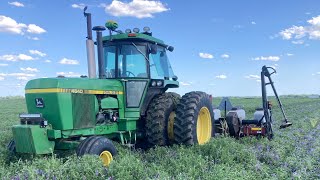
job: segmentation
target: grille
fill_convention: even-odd
[[[95,114],[94,107],[95,105],[94,100],[95,96],[94,95],[86,94],[72,94],[73,108],[73,121],[74,129],[79,129],[83,128],[92,127],[95,125]]]

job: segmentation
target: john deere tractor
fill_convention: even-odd
[[[16,153],[41,154],[49,154],[57,150],[63,150],[76,149],[77,155],[91,154],[100,156],[104,165],[108,165],[117,153],[112,141],[117,141],[123,144],[144,144],[149,147],[157,145],[162,146],[176,143],[192,145],[207,143],[214,134],[213,110],[211,99],[206,93],[197,91],[188,93],[181,97],[177,93],[165,92],[171,88],[178,88],[179,84],[170,64],[167,55],[168,51],[173,51],[173,47],[166,44],[161,40],[153,37],[148,27],[143,28],[143,33],[137,27],[132,30],[128,29],[124,32],[117,30],[118,24],[112,21],[106,22],[106,28],[102,26],[91,27],[91,13],[83,13],[87,18],[87,25],[88,33],[87,40],[88,76],[82,76],[78,78],[69,78],[61,76],[54,78],[42,78],[29,81],[25,88],[25,96],[27,107],[27,113],[20,114],[20,124],[12,127],[13,139],[8,146],[10,151]],[[94,49],[94,43],[97,46],[98,66],[98,77],[96,77],[96,67]],[[96,43],[92,39],[92,30],[96,31],[97,36]],[[102,37],[102,31],[109,30],[109,35]]]

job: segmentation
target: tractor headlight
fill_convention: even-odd
[[[157,82],[157,86],[162,86],[163,84],[164,83],[160,80],[158,81]]]
[[[152,81],[151,84],[152,87],[154,87],[158,84],[157,83],[156,81]]]
[[[131,33],[131,29],[127,29],[126,28],[125,33],[129,34],[127,33]]]
[[[150,30],[150,28],[148,27],[144,27],[143,30],[145,32],[149,32]]]
[[[135,28],[134,27],[133,32],[138,33],[139,33],[140,29],[139,28]]]

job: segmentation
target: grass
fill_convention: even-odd
[[[104,168],[98,158],[93,156],[77,157],[73,151],[67,156],[58,157],[54,155],[18,158],[10,156],[6,150],[6,145],[12,137],[10,126],[19,123],[18,114],[26,111],[24,99],[16,97],[9,98],[0,98],[0,167],[0,179],[320,179],[320,103],[319,99],[311,99],[300,97],[282,99],[288,117],[294,124],[291,128],[279,130],[278,128],[282,119],[280,112],[275,105],[274,111],[275,121],[275,138],[271,142],[264,138],[260,139],[254,138],[244,138],[237,140],[230,138],[217,137],[205,145],[188,147],[184,146],[158,147],[146,151],[136,150],[132,151],[116,143],[119,154],[108,168]],[[235,105],[240,105],[244,107],[248,118],[252,118],[254,109],[262,104],[259,99],[232,98],[231,102]],[[214,104],[218,105],[220,99],[214,99]]]

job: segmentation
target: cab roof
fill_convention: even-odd
[[[128,41],[134,40],[138,40],[152,42],[159,44],[165,45],[163,41],[161,40],[146,34],[142,33],[124,33],[120,34],[116,34],[111,36],[112,41],[121,41],[130,40]],[[103,41],[110,41],[110,36],[104,36],[103,39]]]

